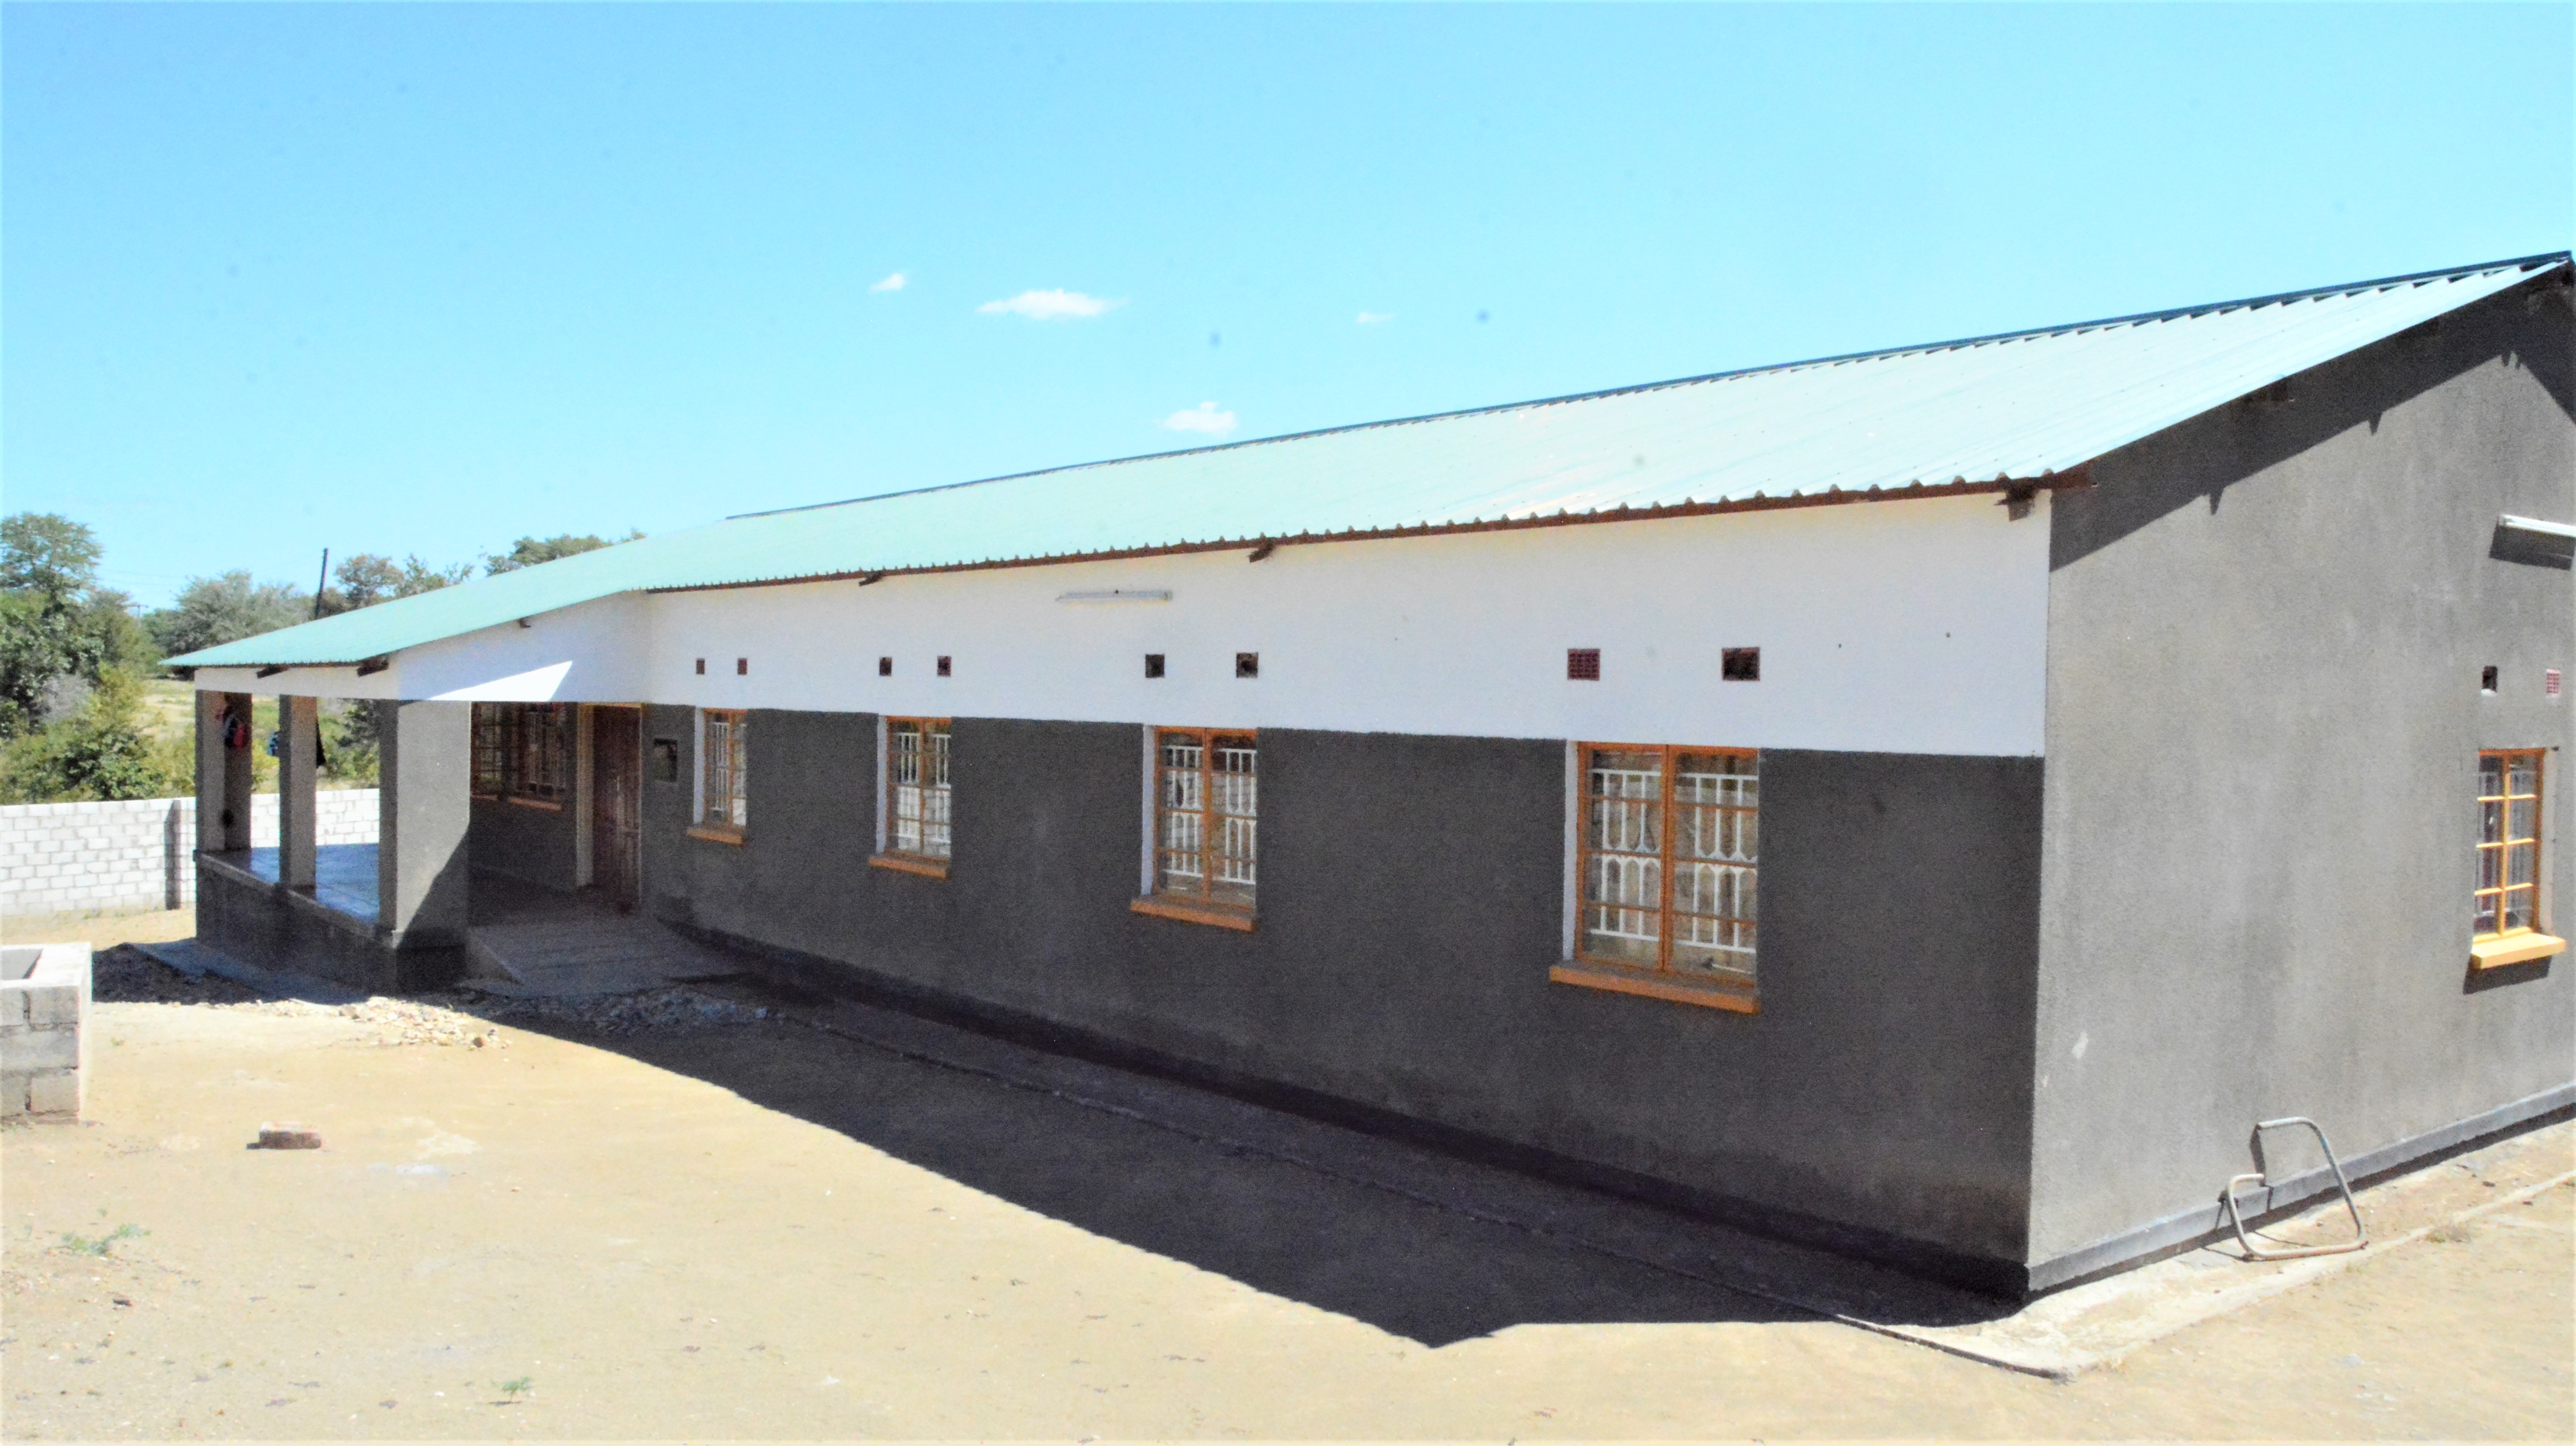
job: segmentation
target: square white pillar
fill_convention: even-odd
[[[315,887],[318,850],[316,794],[319,758],[318,698],[288,695],[279,699],[279,880],[285,887],[309,891]]]

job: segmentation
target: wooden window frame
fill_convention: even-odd
[[[695,823],[686,831],[691,838],[740,845],[747,835],[747,709],[700,709],[698,773],[699,784]],[[720,776],[716,767],[717,748],[713,745],[721,722],[724,735],[725,768]],[[739,800],[741,818],[737,822],[734,804]],[[718,789],[719,776],[726,787]]]
[[[1566,905],[1572,912],[1569,958],[1550,969],[1551,981],[1745,1013],[1759,1013],[1758,977],[1750,964],[1740,975],[1675,968],[1672,961],[1676,912],[1674,893],[1681,866],[1700,861],[1678,854],[1677,807],[1703,807],[1751,817],[1757,842],[1746,868],[1753,876],[1756,903],[1754,916],[1702,915],[1738,923],[1758,946],[1760,750],[1729,746],[1646,744],[1580,741],[1570,751],[1571,844],[1573,869]],[[1652,754],[1657,758],[1657,847],[1656,954],[1652,966],[1587,952],[1586,889],[1596,860],[1606,854],[1644,858],[1635,851],[1597,848],[1593,838],[1592,818],[1595,803],[1617,801],[1592,789],[1593,759],[1600,753]],[[1747,761],[1755,788],[1753,804],[1695,803],[1675,799],[1680,758],[1716,755]]]
[[[509,769],[508,799],[512,804],[561,812],[570,789],[573,705],[550,703],[510,703],[507,734]],[[532,752],[538,772],[552,772],[550,779],[531,779]]]
[[[1254,929],[1258,892],[1259,750],[1257,729],[1158,726],[1152,730],[1152,764],[1148,778],[1151,799],[1147,891],[1129,906],[1137,913],[1246,932]],[[1194,850],[1170,848],[1164,831],[1172,814],[1195,813],[1197,820],[1198,889],[1168,888],[1165,862],[1170,855]],[[1236,819],[1251,824],[1251,846],[1245,862],[1253,878],[1241,882],[1244,899],[1218,898],[1220,861],[1231,856],[1224,850],[1228,823]],[[1248,778],[1253,787],[1249,814],[1226,811],[1221,801],[1230,790],[1219,788],[1219,779]],[[1174,809],[1167,804],[1173,779],[1195,774],[1196,809]],[[1220,753],[1229,744],[1252,753],[1250,773],[1235,773],[1217,767]],[[1169,762],[1171,745],[1194,741],[1200,755],[1195,769],[1177,769]]]
[[[554,703],[474,702],[470,725],[471,767],[469,797],[547,811],[561,811],[570,789],[569,770],[574,744],[568,737],[574,705]],[[541,757],[551,750],[552,780],[533,779],[530,758],[532,747]],[[542,709],[543,724],[531,724],[538,711]]]
[[[883,721],[884,748],[879,774],[879,821],[884,845],[867,862],[873,867],[942,880],[948,879],[954,852],[953,778],[954,740],[953,719],[887,716]],[[898,788],[897,774],[901,756],[897,740],[906,727],[917,729],[919,737],[945,739],[946,747],[934,751],[947,777],[934,787],[922,784],[925,806],[933,790],[949,802],[944,814],[948,835],[948,851],[942,854],[899,847]]]
[[[479,702],[471,704],[469,797],[497,801],[507,795],[507,772],[510,753],[507,704]]]
[[[2566,941],[2543,932],[2541,906],[2543,807],[2546,789],[2546,748],[2480,750],[2479,759],[2479,868],[2473,877],[2471,963],[2477,969],[2537,961],[2566,951]],[[2516,792],[2512,783],[2517,762],[2530,765],[2531,792]],[[2515,884],[2513,865],[2516,850],[2526,851],[2529,859],[2528,882]],[[2529,832],[2516,831],[2514,804],[2529,803]],[[2490,759],[2496,763],[2498,792],[2489,793],[2484,778]],[[2493,898],[2492,929],[2478,929],[2488,899]],[[2486,859],[2496,856],[2495,884],[2487,885]],[[2512,924],[2517,894],[2524,923]]]

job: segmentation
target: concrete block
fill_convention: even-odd
[[[68,981],[66,985],[29,985],[21,990],[26,997],[26,1021],[37,1028],[43,1028],[51,1023],[80,1023],[80,985]]]
[[[70,1028],[34,1028],[7,1036],[6,1058],[0,1058],[0,1067],[14,1073],[76,1068],[79,1062],[77,1032]]]
[[[80,1106],[80,1087],[78,1075],[70,1070],[30,1075],[26,1084],[27,1112],[31,1114],[76,1114]]]
[[[0,1029],[22,1028],[28,1026],[27,1001],[27,991],[20,989],[0,990]]]

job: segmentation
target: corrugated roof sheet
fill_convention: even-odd
[[[2568,263],[2558,254],[2141,316],[1763,368],[1563,398],[1145,456],[723,520],[278,631],[172,659],[193,666],[347,663],[624,591],[739,585],[842,575],[996,565],[1361,532],[1449,529],[1536,518],[1976,483],[2044,479],[2287,377]]]

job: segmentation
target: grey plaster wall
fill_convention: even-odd
[[[468,853],[473,871],[495,873],[566,893],[577,888],[576,816],[572,807],[546,808],[508,800],[472,799],[467,838]]]
[[[211,857],[198,858],[195,918],[198,939],[215,949],[248,963],[294,971],[372,991],[393,992],[441,988],[464,975],[465,961],[462,945],[435,938],[399,940],[380,927],[338,912],[317,901]]]
[[[471,703],[422,700],[376,702],[380,763],[378,856],[379,932],[392,946],[461,947],[467,926],[470,892],[468,847]]]
[[[2569,960],[2475,976],[2468,967],[2478,749],[2550,746],[2544,865],[2550,920],[2563,935],[2571,907],[2569,701],[2543,698],[2543,669],[2576,670],[2576,594],[2567,568],[2490,556],[2499,512],[2576,522],[2576,425],[2571,425],[2571,330],[2565,287],[2550,279],[2294,378],[2287,403],[2236,403],[2104,459],[2091,494],[2060,494],[2053,506],[2046,807],[2031,1259],[2045,1264],[2169,1221],[2210,1223],[2225,1179],[2255,1167],[2249,1128],[2258,1118],[2313,1115],[2347,1156],[2388,1148],[2568,1084],[2576,1051],[2576,1000]],[[2478,690],[2486,664],[2501,670],[2497,696]]]
[[[2025,1245],[2031,1013],[2036,965],[2040,771],[2038,761],[1773,752],[1764,756],[1763,1013],[1751,1017],[1549,983],[1561,942],[1565,752],[1557,743],[1269,730],[1262,735],[1261,914],[1251,935],[1132,914],[1140,853],[1141,733],[1132,726],[956,720],[956,859],[946,882],[872,869],[873,719],[765,711],[751,716],[748,840],[740,846],[686,838],[687,786],[647,785],[647,896],[662,913],[718,933],[844,964],[943,998],[971,1001],[1233,1080],[1259,1081],[1676,1188],[1693,1199],[1739,1203],[1918,1244],[1962,1260],[2018,1263]],[[647,735],[690,739],[686,710],[655,709]]]

